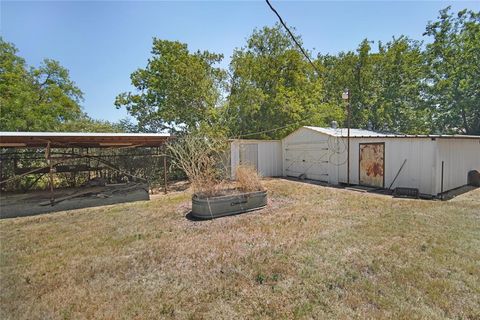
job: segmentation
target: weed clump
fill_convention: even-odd
[[[264,189],[261,183],[261,178],[254,167],[249,165],[241,165],[236,168],[236,186],[238,190],[244,192],[248,192],[263,191]]]

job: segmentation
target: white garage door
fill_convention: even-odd
[[[322,181],[327,183],[329,180],[328,174],[329,164],[329,155],[328,140],[323,141],[318,141],[310,143],[292,143],[285,146],[285,166],[286,175],[292,177],[296,177]]]

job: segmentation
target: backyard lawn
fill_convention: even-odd
[[[0,220],[0,319],[70,319],[89,318],[112,319],[158,319],[163,318],[196,319],[388,318],[395,319],[480,319],[480,188],[447,202],[399,199],[313,185],[280,179],[264,180],[269,192],[269,206],[261,211],[209,221],[190,221],[184,217],[189,208],[189,193],[181,192],[158,196],[150,201],[62,212],[32,217]]]

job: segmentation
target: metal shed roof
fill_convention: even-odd
[[[352,128],[350,130],[350,137],[355,138],[419,138],[442,138],[449,139],[447,138],[466,139],[480,139],[480,136],[472,135],[419,135],[397,134],[386,134],[368,130]],[[327,128],[319,127],[305,126],[302,128],[310,129],[330,136],[339,137],[347,137],[348,129],[346,128]]]
[[[6,148],[10,147],[14,148],[29,147],[44,147],[49,143],[52,148],[74,147],[114,147],[137,146],[152,147],[161,146],[170,138],[170,134],[158,133],[93,133],[71,132],[0,132],[0,147]]]

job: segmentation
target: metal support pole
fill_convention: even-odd
[[[17,154],[15,154],[13,160],[13,164],[14,168],[13,169],[13,177],[17,176],[16,175],[17,170],[18,166],[18,161]],[[15,185],[15,189],[19,190],[18,189],[20,185],[20,182],[18,181],[16,181]]]
[[[164,194],[167,194],[167,157],[165,154],[163,158],[164,174]]]
[[[49,169],[49,175],[50,195],[50,202],[53,207],[53,205],[55,200],[54,195],[54,182],[53,175],[54,171],[53,170],[53,166],[51,158],[51,153],[50,142],[48,142],[45,155]]]
[[[87,158],[86,157],[87,161],[87,165],[89,169],[88,172],[88,181],[92,180],[91,179],[91,164],[90,157],[88,157],[89,152],[89,148],[87,146],[86,150]]]
[[[350,125],[351,127],[350,118],[350,93],[348,90],[347,109],[347,185],[350,186]]]
[[[444,161],[442,161],[441,168],[441,200],[444,200],[443,189],[444,191]]]
[[[3,178],[3,161],[0,157],[0,181],[1,181],[5,180]]]
[[[72,177],[72,183],[73,187],[76,187],[76,173],[75,171],[71,173]],[[73,146],[71,152],[72,156],[76,155],[75,154],[74,148]]]

